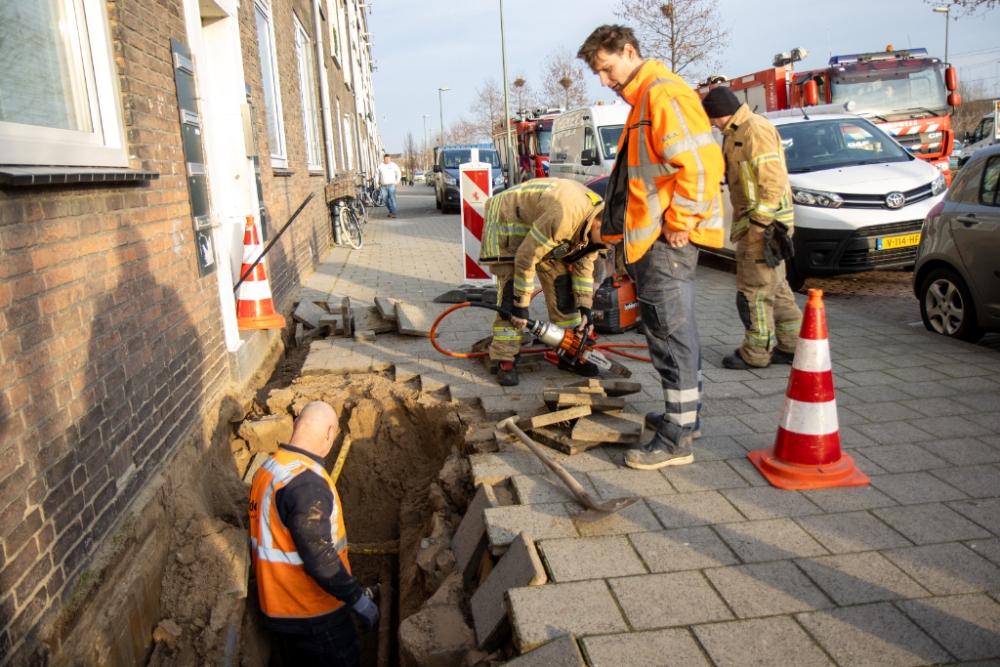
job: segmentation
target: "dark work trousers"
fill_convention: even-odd
[[[356,629],[352,618],[348,615],[345,621],[323,632],[305,635],[275,632],[282,667],[355,667],[360,664],[361,652]]]
[[[668,440],[667,446],[675,446],[683,440],[690,444],[690,438],[700,426],[701,350],[695,315],[694,277],[698,258],[698,248],[690,243],[680,248],[672,248],[661,235],[651,248],[636,263],[627,265],[628,273],[636,283],[644,331],[653,365],[660,374],[665,403],[665,414],[658,430],[658,438]]]

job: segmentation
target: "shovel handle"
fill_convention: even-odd
[[[562,466],[550,459],[540,447],[515,424],[515,417],[511,417],[500,424],[514,434],[549,468],[558,476],[563,483],[567,485],[573,494],[586,506],[590,507],[595,503],[587,492]]]

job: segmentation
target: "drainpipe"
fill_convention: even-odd
[[[321,21],[319,0],[313,0],[312,5],[314,28],[314,42],[316,53],[316,59],[319,64],[320,102],[323,125],[323,129],[325,148],[327,179],[332,180],[336,175],[333,148],[333,133],[329,99],[330,95],[324,49],[323,31]]]

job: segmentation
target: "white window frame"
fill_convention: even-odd
[[[322,160],[323,159],[320,139],[318,118],[319,112],[315,84],[316,80],[312,40],[297,16],[293,12],[293,19],[295,31],[295,44],[298,66],[305,144],[305,154],[307,169],[315,171],[323,169]]]
[[[351,120],[351,114],[344,114],[342,122],[344,127],[345,144],[345,151],[347,159],[347,170],[354,170],[354,157],[353,153],[354,149],[353,142],[353,134],[350,126]]]
[[[13,165],[58,166],[129,167],[129,159],[126,143],[117,77],[109,31],[105,0],[63,0],[72,7],[77,19],[77,36],[81,47],[93,130],[89,132],[67,130],[0,121],[0,163]]]
[[[266,0],[255,0],[255,26],[256,24],[256,12],[260,12],[264,17],[269,28],[267,37],[270,47],[270,68],[273,75],[272,89],[274,90],[274,110],[280,145],[276,147],[268,132],[270,154],[272,167],[287,168],[287,145],[284,126],[281,98],[280,79],[278,67],[276,42],[273,15],[270,3]],[[270,110],[265,95],[265,121]],[[258,51],[259,60],[263,55]],[[258,33],[258,46],[261,37]],[[260,74],[264,76],[263,67]]]
[[[341,43],[342,39],[341,18],[341,14],[339,0],[326,0],[327,4],[327,12],[328,16],[327,20],[330,34],[329,41],[330,55],[337,67],[341,69]]]

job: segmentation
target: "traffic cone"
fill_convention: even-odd
[[[783,413],[774,445],[764,450],[749,453],[748,458],[773,486],[789,490],[869,485],[869,478],[855,467],[853,459],[841,451],[829,345],[821,289],[810,289],[801,331],[787,388]]]
[[[240,286],[237,304],[238,330],[283,329],[286,324],[285,318],[275,311],[263,260],[258,263]],[[239,276],[245,275],[251,266],[261,254],[262,247],[253,216],[247,216],[244,238],[244,253]]]

